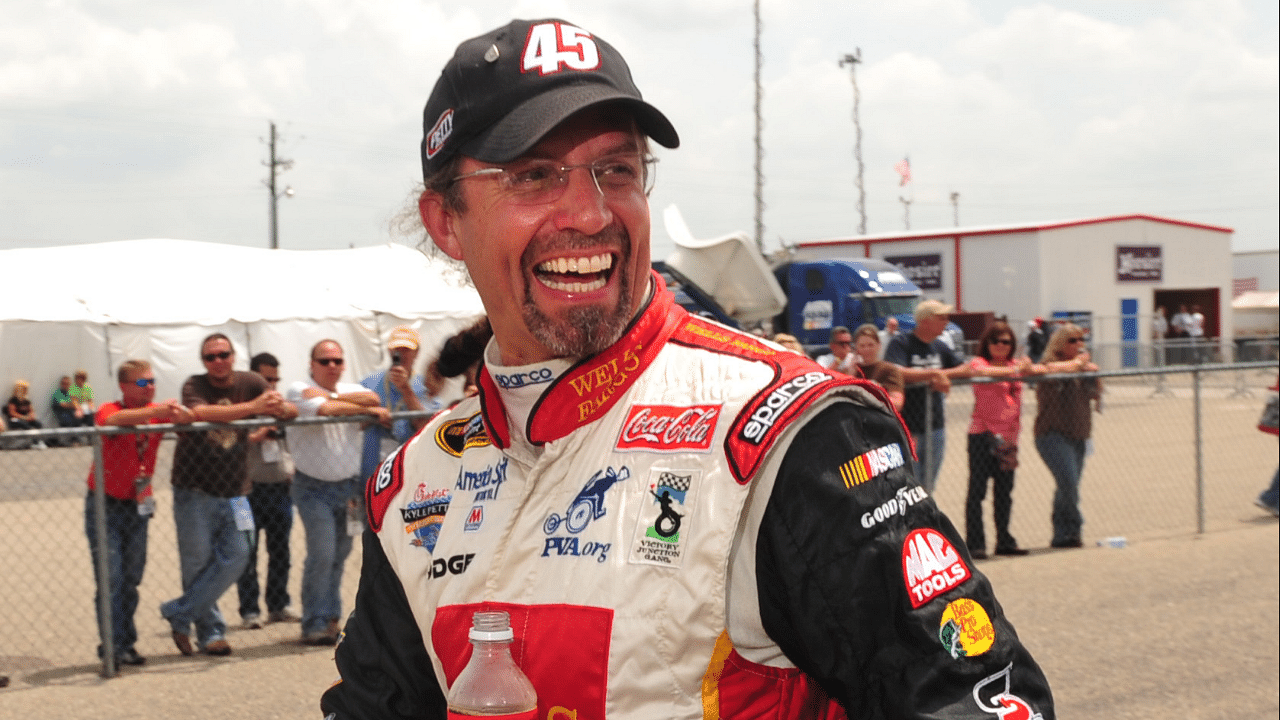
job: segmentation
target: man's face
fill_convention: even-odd
[[[335,342],[324,342],[314,349],[311,361],[311,376],[317,385],[330,389],[335,387],[344,370],[344,358],[342,348]]]
[[[268,383],[271,389],[276,389],[280,379],[278,367],[270,366],[272,365],[263,364],[258,367],[257,371]]]
[[[852,341],[850,333],[837,333],[829,340],[829,346],[834,356],[838,359],[843,359],[852,350]]]
[[[863,363],[869,364],[879,359],[880,347],[880,343],[878,337],[873,337],[864,333],[858,337],[854,349]]]
[[[949,315],[944,314],[942,315],[934,315],[919,321],[915,331],[918,337],[925,342],[931,342],[942,334],[946,327],[949,321]]]
[[[642,191],[601,193],[587,168],[571,170],[562,195],[541,205],[518,204],[492,176],[461,180],[466,211],[458,215],[443,208],[438,195],[427,193],[420,204],[424,221],[437,244],[450,256],[464,261],[484,304],[506,364],[525,364],[555,357],[578,357],[598,352],[615,342],[643,302],[650,271],[650,224],[648,200]],[[585,165],[614,154],[643,152],[643,141],[629,118],[590,109],[577,114],[552,131],[526,155],[551,160],[563,166]],[[465,157],[459,175],[492,166]]]
[[[220,338],[216,338],[206,342],[202,347],[201,354],[202,361],[210,378],[216,381],[226,380],[231,377],[234,360],[234,351],[229,341]]]
[[[60,389],[64,392],[70,389],[71,385],[71,380],[68,376],[60,379]]]
[[[123,402],[126,407],[142,407],[152,402],[155,394],[154,372],[150,369],[143,371],[133,371],[126,381],[120,383]],[[144,381],[144,386],[139,386],[138,381]]]

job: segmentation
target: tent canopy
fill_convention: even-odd
[[[127,358],[150,360],[158,378],[157,398],[176,397],[186,376],[204,371],[197,355],[201,338],[218,331],[230,336],[237,352],[236,369],[247,369],[250,356],[267,350],[278,357],[285,382],[307,379],[307,350],[320,339],[335,338],[345,347],[348,364],[342,380],[354,382],[386,364],[385,343],[392,328],[406,324],[418,330],[424,342],[416,370],[421,371],[448,337],[484,313],[478,296],[454,267],[406,246],[393,244],[345,250],[278,250],[170,239],[150,239],[0,251],[0,266],[6,269],[0,300],[0,396],[6,399],[15,379],[30,381],[32,401],[45,420],[52,420],[47,401],[61,376],[86,368],[99,402],[118,397],[114,369]]]

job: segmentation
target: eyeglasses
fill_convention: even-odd
[[[1010,338],[998,338],[990,341],[990,344],[1007,345],[1012,345],[1014,341]]]
[[[625,153],[605,157],[588,164],[565,166],[550,160],[527,159],[502,167],[486,168],[454,177],[451,182],[474,178],[494,178],[499,182],[501,189],[518,204],[537,205],[553,202],[561,197],[567,187],[570,172],[580,168],[588,169],[597,188],[606,197],[620,197],[639,191],[647,196],[652,189],[655,177],[654,166],[658,159],[637,154]]]
[[[234,353],[227,351],[220,351],[222,352],[204,354],[202,357],[205,362],[213,362],[216,360],[225,360],[231,357]]]
[[[335,365],[336,366],[344,366],[344,358],[318,358],[313,360],[315,362],[325,366]]]
[[[144,388],[154,386],[156,382],[154,378],[139,378],[134,381],[135,385],[140,388]]]

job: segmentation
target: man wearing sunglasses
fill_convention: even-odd
[[[426,188],[418,201],[425,228],[442,252],[466,264],[494,330],[479,375],[480,393],[441,413],[386,461],[367,485],[370,530],[364,533],[362,583],[335,658],[342,677],[320,703],[332,719],[444,718],[448,688],[466,663],[473,612],[505,610],[516,636],[512,653],[538,693],[538,718],[987,718],[1016,712],[1052,720],[1052,702],[1044,676],[1017,639],[956,531],[910,475],[910,445],[883,391],[870,383],[823,369],[808,358],[684,312],[650,267],[650,140],[672,149],[680,142],[668,118],[642,99],[619,52],[602,39],[561,19],[514,22],[459,45],[426,103],[422,155]]]
[[[212,655],[228,655],[233,651],[225,638],[226,624],[216,601],[243,574],[255,533],[252,511],[246,498],[251,487],[247,471],[247,430],[223,427],[179,434],[174,454],[172,475],[174,516],[181,566],[183,595],[160,605],[161,616],[170,623],[172,640],[183,656],[199,651]],[[235,352],[229,337],[217,332],[201,342],[200,356],[207,373],[190,376],[184,383],[181,398],[199,422],[226,423],[262,415],[288,420],[296,416],[298,411],[257,373],[233,370]],[[195,645],[190,634],[195,630]]]
[[[155,511],[151,483],[162,432],[102,436],[102,466],[106,527],[106,559],[109,584],[105,589],[97,583],[94,602],[101,633],[103,629],[100,600],[106,591],[111,615],[110,635],[112,651],[117,665],[139,666],[146,661],[134,648],[138,633],[133,618],[139,601],[138,587],[142,579],[146,560],[149,521]],[[121,363],[117,375],[122,399],[105,403],[98,408],[94,424],[101,426],[136,426],[161,423],[187,424],[194,420],[194,414],[175,399],[155,404],[155,377],[148,361],[135,359]],[[85,503],[85,528],[95,572],[100,558],[96,520],[96,466],[91,466],[88,477],[89,490]],[[104,636],[97,652],[100,658],[106,655],[106,640]]]
[[[341,611],[341,582],[344,564],[352,548],[353,536],[349,511],[357,506],[363,438],[360,422],[293,426],[287,431],[296,466],[291,495],[305,530],[306,548],[301,589],[302,611],[301,625],[302,643],[310,645],[332,645],[337,641]],[[378,424],[388,424],[391,413],[381,405],[377,394],[356,383],[339,382],[345,368],[344,350],[336,340],[326,339],[314,344],[310,355],[310,382],[296,382],[289,389],[286,397],[298,407],[300,417],[372,416]]]

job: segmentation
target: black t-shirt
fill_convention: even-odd
[[[247,494],[251,488],[246,469],[247,431],[220,429],[209,431],[179,433],[173,463],[172,484],[177,487],[197,490],[218,497],[233,497]],[[234,405],[254,399],[268,389],[266,381],[258,373],[235,371],[227,388],[217,387],[211,384],[207,374],[191,376],[184,384],[182,391],[182,402],[190,408],[200,404],[223,405]]]
[[[912,332],[908,331],[899,334],[890,340],[886,348],[884,359],[900,366],[916,369],[945,369],[958,366],[963,363],[940,338],[936,338],[930,343],[925,343]],[[925,431],[925,407],[926,397],[932,404],[932,429],[942,428],[945,424],[944,405],[944,394],[932,391],[926,385],[908,384],[901,414],[909,430],[917,435]]]

